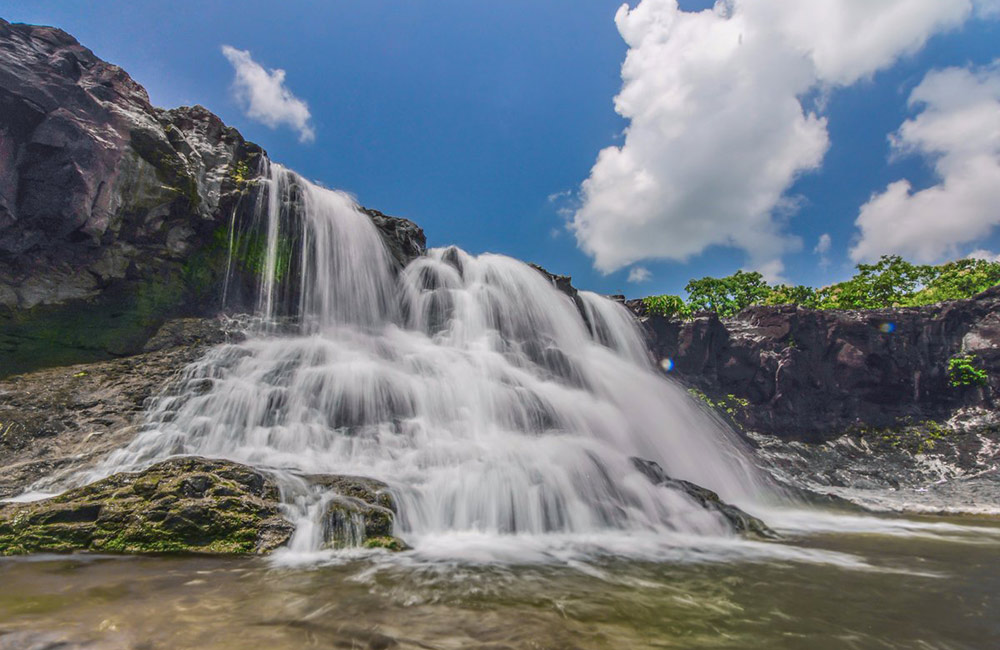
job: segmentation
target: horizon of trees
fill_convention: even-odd
[[[768,284],[759,272],[739,271],[723,278],[705,277],[689,281],[685,287],[687,299],[674,295],[651,296],[641,299],[650,314],[688,318],[699,312],[713,312],[721,316],[732,316],[748,306],[794,304],[813,309],[852,309],[857,310],[926,305],[944,301],[968,298],[1000,283],[1000,262],[965,258],[939,265],[914,265],[894,255],[882,257],[875,264],[858,264],[856,274],[848,280],[818,289],[803,285]]]

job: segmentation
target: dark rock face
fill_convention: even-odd
[[[126,553],[170,552],[200,552],[233,554],[266,553],[286,543],[293,532],[293,525],[282,517],[277,506],[278,490],[271,478],[251,468],[232,462],[190,457],[165,461],[138,473],[122,473],[47,500],[25,504],[11,504],[0,507],[0,555],[46,552],[88,551]]]
[[[891,427],[928,420],[945,421],[959,409],[969,407],[993,408],[993,398],[1000,390],[1000,286],[971,299],[923,307],[865,311],[820,311],[791,306],[752,307],[727,320],[706,313],[688,321],[646,314],[641,300],[626,303],[640,318],[655,358],[673,360],[673,377],[716,400],[734,400],[733,418],[743,428],[787,438],[815,441],[827,440],[852,429]],[[948,361],[959,353],[974,353],[977,364],[989,374],[989,386],[952,387],[949,382]]]
[[[724,503],[715,492],[688,481],[675,479],[666,474],[660,465],[653,461],[632,457],[632,464],[652,482],[681,492],[705,509],[722,515],[731,527],[734,532],[748,536],[763,539],[778,539],[778,535],[759,519],[730,504]]]
[[[385,215],[380,211],[368,208],[363,209],[381,232],[390,254],[400,269],[404,267],[414,259],[426,254],[426,239],[423,230],[413,222],[407,219]]]
[[[138,352],[166,317],[211,315],[221,310],[224,279],[229,278],[225,308],[236,311],[252,308],[255,269],[233,263],[228,251],[230,225],[246,229],[263,185],[257,182],[266,163],[266,153],[201,106],[163,110],[151,106],[146,91],[121,69],[103,61],[63,31],[54,28],[12,24],[0,19],[0,376],[48,366],[106,359]],[[423,233],[412,222],[369,211],[398,264],[423,253]]]

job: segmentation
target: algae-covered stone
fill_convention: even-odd
[[[190,552],[232,554],[267,553],[286,543],[294,528],[278,511],[278,489],[267,476],[249,467],[226,461],[186,457],[165,461],[138,473],[122,473],[43,501],[24,504],[10,504],[0,507],[0,555],[81,551],[127,553]]]
[[[397,506],[386,484],[370,478],[333,475],[316,475],[307,477],[310,483],[320,486],[332,493],[323,520],[324,542],[327,547],[334,548],[354,547],[379,548],[395,551],[405,550],[409,547],[404,542],[393,535],[395,517]]]

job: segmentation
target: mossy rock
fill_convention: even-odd
[[[308,476],[308,481],[333,493],[328,503],[323,522],[325,545],[330,548],[360,547],[371,548],[381,548],[394,551],[406,550],[408,546],[393,535],[397,506],[386,484],[376,480],[362,477],[327,475]]]
[[[366,539],[363,544],[364,548],[375,549],[382,549],[394,552],[409,550],[411,548],[398,537],[390,536],[384,536],[380,537],[374,537]]]
[[[25,504],[10,504],[0,507],[0,556],[40,552],[167,553],[260,554],[269,552],[285,544],[294,530],[293,525],[282,517],[278,508],[278,489],[271,479],[252,468],[231,462],[193,457],[184,457],[163,462],[137,473],[122,473],[43,501]]]

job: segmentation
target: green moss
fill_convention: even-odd
[[[230,177],[236,184],[241,186],[249,180],[250,176],[249,168],[245,160],[240,160],[230,167]]]
[[[110,553],[179,553],[246,554],[269,549],[283,542],[282,536],[268,537],[262,531],[285,528],[286,538],[292,527],[279,518],[276,504],[261,497],[275,498],[277,491],[249,469],[238,470],[234,477],[226,475],[232,465],[219,461],[181,459],[162,463],[140,474],[120,474],[42,502],[10,505],[0,511],[0,556],[39,552],[66,552],[83,550]]]
[[[410,549],[403,541],[396,537],[390,536],[381,536],[379,537],[371,537],[365,540],[363,544],[364,548],[375,549],[383,549],[396,552]]]

